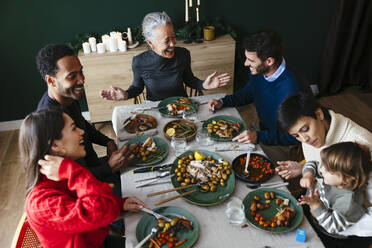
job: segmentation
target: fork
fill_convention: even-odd
[[[151,230],[150,234],[149,234],[134,247],[136,248],[141,248],[152,236],[153,235],[159,230],[159,227],[155,226],[157,227],[153,227]]]
[[[140,209],[140,210],[150,214],[154,216],[157,219],[163,219],[168,222],[171,222],[171,219],[155,212],[149,209],[145,208],[141,206]]]

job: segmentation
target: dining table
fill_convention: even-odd
[[[208,206],[201,206],[193,204],[183,198],[179,198],[160,205],[178,207],[187,210],[195,217],[199,225],[199,236],[193,247],[207,248],[212,247],[285,247],[325,247],[304,215],[298,227],[291,231],[283,233],[266,232],[258,229],[250,223],[246,226],[230,224],[226,215],[227,203],[233,198],[243,200],[252,189],[246,187],[246,183],[236,178],[235,187],[231,195],[218,205]],[[126,119],[140,112],[150,115],[156,118],[158,124],[156,137],[164,139],[169,145],[169,152],[167,156],[160,164],[174,163],[176,156],[176,151],[171,147],[170,142],[165,136],[163,129],[164,125],[175,118],[162,116],[158,109],[149,109],[158,106],[159,102],[146,102],[139,104],[118,106],[114,108],[112,116],[113,129],[117,136],[119,148],[127,143],[126,135],[128,135],[123,128],[123,124]],[[123,197],[130,196],[136,196],[152,209],[155,203],[179,194],[175,191],[152,197],[146,197],[151,193],[173,188],[169,178],[160,179],[160,182],[149,187],[135,187],[140,184],[134,181],[147,178],[160,174],[158,172],[132,173],[132,170],[139,167],[129,165],[121,171],[121,185]],[[208,109],[208,102],[212,99],[221,99],[226,94],[212,94],[208,95],[190,97],[199,104],[195,121],[199,132],[202,127],[203,121],[216,115],[227,115],[242,119],[236,108],[228,107],[213,112]],[[187,143],[187,150],[203,150],[215,152],[231,163],[238,156],[247,152],[243,149],[234,149],[236,142],[220,142],[214,141],[205,147],[194,140]],[[136,228],[139,221],[147,213],[138,212],[134,213],[124,213],[126,247],[133,247],[140,241],[136,241]],[[306,231],[306,241],[302,242],[295,240],[298,228]],[[245,146],[246,150],[255,151],[253,152],[265,155],[259,144]],[[267,182],[283,182],[281,177],[276,174]],[[220,146],[231,147],[231,149],[222,150]],[[278,189],[289,192],[287,188],[284,186]]]

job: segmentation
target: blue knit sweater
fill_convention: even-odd
[[[276,121],[276,115],[277,109],[281,102],[288,96],[300,91],[299,86],[293,74],[286,68],[280,76],[275,81],[271,82],[265,81],[263,74],[255,75],[250,75],[250,79],[247,83],[244,88],[236,92],[233,95],[229,95],[222,98],[223,103],[223,107],[234,107],[246,105],[251,103],[255,104],[260,123],[260,129],[257,133],[257,142],[269,145],[287,145],[300,144],[297,140],[287,133],[285,134],[281,133],[277,128]]]

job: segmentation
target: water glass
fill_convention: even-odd
[[[176,156],[180,155],[181,154],[186,150],[187,146],[187,142],[186,138],[176,138],[174,135],[171,140],[171,146],[174,148]]]
[[[213,142],[207,131],[203,128],[202,128],[197,132],[196,137],[196,141],[202,146],[207,146],[212,144]]]
[[[182,115],[183,119],[192,121],[196,122],[198,119],[197,114],[194,110],[194,112],[190,112],[184,111]]]
[[[231,197],[231,200],[227,203],[227,207],[225,212],[227,217],[230,224],[235,225],[239,225],[243,224],[246,220],[245,218],[244,207],[242,200],[236,197]]]

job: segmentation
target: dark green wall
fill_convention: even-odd
[[[4,0],[0,12],[1,37],[0,41],[1,53],[0,57],[1,61],[0,73],[1,83],[0,94],[1,104],[0,121],[7,121],[25,118],[27,114],[35,109],[39,100],[46,88],[36,68],[34,58],[38,50],[47,43],[59,43],[72,41],[76,34],[91,32],[102,33],[129,26],[134,27],[141,23],[142,18],[148,12],[165,10],[172,18],[175,26],[181,25],[184,19],[184,0],[124,0],[120,1],[110,0],[103,1],[91,0],[69,1],[44,0],[36,1],[14,0]],[[305,1],[287,0],[283,1],[271,0],[201,0],[201,20],[210,19],[220,17],[235,28],[241,40],[246,33],[255,31],[264,27],[274,28],[280,32],[285,42],[285,59],[312,82],[318,81],[319,61],[330,19],[335,5],[335,1],[325,1],[321,0]],[[242,51],[237,51],[237,55],[243,55]]]

